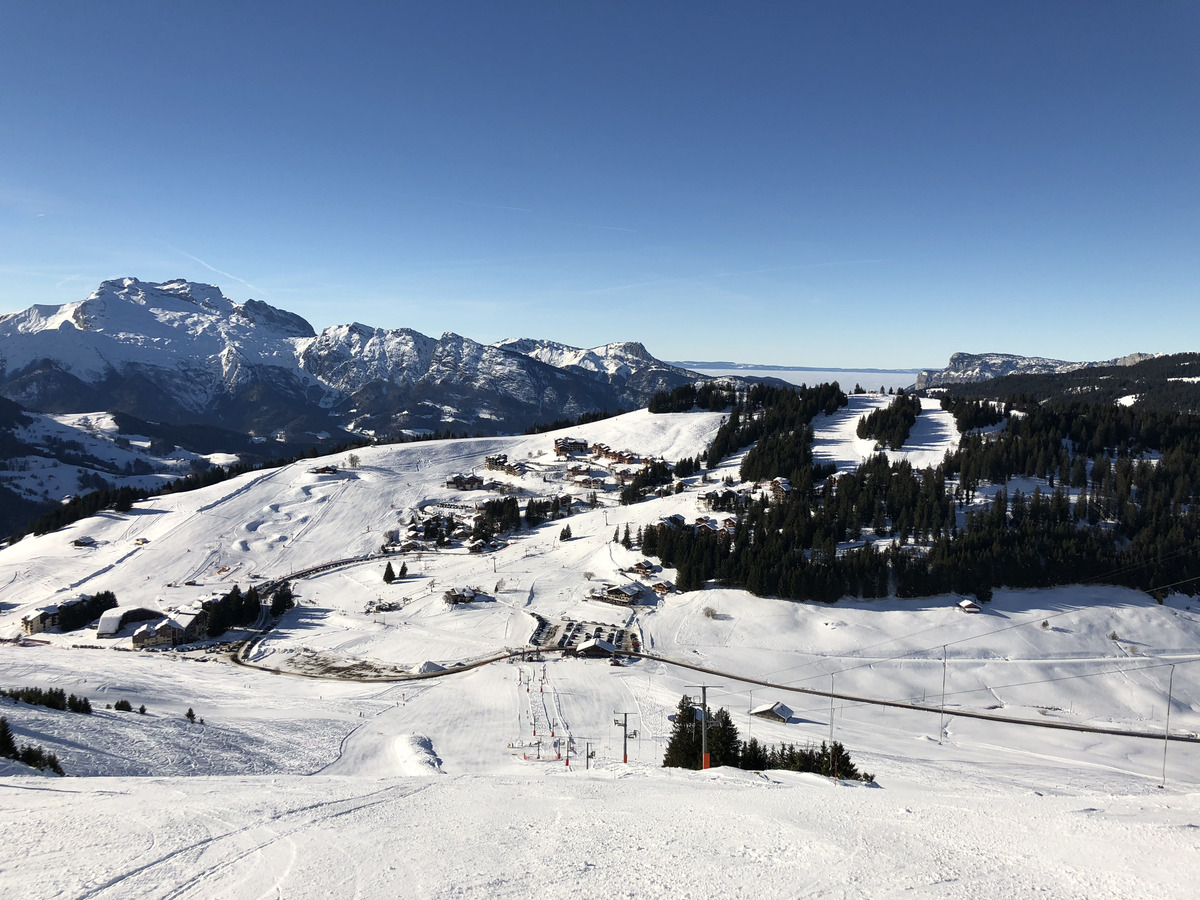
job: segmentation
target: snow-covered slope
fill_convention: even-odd
[[[85,632],[0,648],[0,686],[55,686],[92,698],[93,717],[0,702],[18,740],[52,749],[73,778],[49,780],[11,766],[0,772],[0,837],[8,851],[0,891],[15,897],[241,897],[245,896],[562,897],[615,892],[632,897],[942,896],[949,897],[1190,897],[1200,871],[1194,829],[1200,818],[1200,745],[1174,741],[1157,740],[1040,728],[1037,723],[1163,732],[1169,692],[1171,733],[1200,732],[1200,605],[1180,594],[1159,603],[1134,591],[1101,587],[1000,591],[978,616],[961,613],[955,596],[802,605],[715,587],[617,607],[587,597],[593,586],[639,580],[628,569],[642,558],[612,538],[674,513],[695,520],[701,474],[679,494],[620,507],[614,483],[568,518],[573,538],[560,540],[561,520],[522,530],[487,554],[429,547],[389,557],[409,574],[386,586],[378,556],[295,579],[299,604],[235,666],[222,652],[129,652],[131,627],[112,639]],[[552,448],[563,434],[672,459],[699,454],[719,427],[720,413],[653,415],[643,411],[554,434],[361,448],[356,469],[346,455],[245,475],[197,492],[160,497],[0,549],[0,634],[12,636],[31,609],[84,592],[113,589],[122,604],[177,604],[321,564],[375,553],[386,534],[432,506],[466,515],[482,499],[570,494],[587,501]],[[676,702],[707,682],[711,706],[728,708],[743,737],[802,746],[835,737],[877,786],[781,772],[686,772],[660,768]],[[504,660],[461,671],[455,666],[526,646],[541,622],[561,630],[568,621],[605,632],[627,630],[655,657],[616,667],[601,659]],[[850,467],[865,451],[851,438],[856,417],[887,398],[854,396],[852,407],[816,421],[817,457]],[[952,419],[926,407],[902,455],[921,466],[955,440]],[[475,471],[498,478],[504,490],[465,492],[445,487],[448,473]],[[351,665],[359,675],[446,670],[424,680],[363,682],[328,676]],[[523,477],[482,471],[483,458],[501,452],[530,466]],[[750,718],[749,709],[779,699],[794,711],[787,723]],[[451,608],[441,594],[470,585],[486,598]],[[852,697],[924,704],[924,711],[870,705]],[[144,716],[104,708],[120,699],[148,707]],[[1011,716],[1030,725],[965,718],[959,712]],[[737,478],[738,456],[707,475]],[[623,713],[636,734],[623,742]]]
[[[437,340],[408,329],[385,330],[356,323],[324,329],[319,335],[300,317],[255,300],[237,306],[213,286],[178,280],[157,285],[128,278],[107,281],[87,299],[60,307],[36,307],[0,318],[0,393],[35,411],[76,413],[111,408],[163,422],[206,421],[262,435],[285,431],[293,437],[344,428],[373,434],[423,430],[519,431],[530,424],[603,409],[644,405],[653,393],[700,377],[658,362],[639,344],[614,345],[567,360],[568,354],[526,353],[448,333]]]

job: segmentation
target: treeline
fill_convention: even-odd
[[[48,770],[60,776],[65,774],[54,753],[45,751],[42,747],[28,744],[18,748],[13,734],[6,718],[0,716],[0,758],[6,758],[15,760],[40,770]]]
[[[586,412],[573,419],[569,418],[558,419],[551,422],[535,424],[526,428],[523,434],[528,435],[534,435],[579,426],[625,414],[626,410],[619,408],[612,413],[606,408],[600,411]]]
[[[1064,373],[1014,374],[978,383],[949,385],[946,390],[953,396],[985,397],[998,400],[1022,396],[1039,403],[1049,401],[1055,403],[1078,401],[1099,405],[1130,401],[1138,411],[1163,413],[1180,412],[1200,413],[1200,353],[1184,353],[1147,359],[1135,364],[1083,368]]]
[[[92,707],[87,697],[78,697],[73,694],[67,695],[64,690],[55,688],[45,689],[37,687],[23,687],[8,689],[0,688],[0,697],[6,697],[18,702],[46,707],[52,709],[87,714],[92,714]]]
[[[764,498],[735,505],[740,517],[731,534],[662,524],[645,527],[642,551],[677,569],[680,590],[698,590],[709,581],[763,595],[832,602],[842,597],[925,596],[947,592],[974,593],[987,600],[995,587],[1042,587],[1087,581],[1123,585],[1161,596],[1169,589],[1196,594],[1200,580],[1200,417],[1074,403],[1061,405],[1015,405],[1003,429],[988,435],[968,434],[940,466],[917,471],[903,459],[893,464],[879,454],[852,471],[830,479],[803,452],[807,438],[793,430],[765,435],[747,456],[741,475],[748,480],[791,469],[792,490],[775,501]],[[1046,479],[1030,495],[1001,488],[983,509],[974,503],[982,486],[1019,476]],[[780,446],[794,450],[789,458],[777,452]]]
[[[688,412],[696,408],[717,413],[736,403],[737,391],[732,384],[727,382],[704,382],[698,385],[692,384],[681,385],[669,392],[664,391],[656,393],[651,399],[648,406],[649,412],[658,414],[665,413]]]
[[[708,718],[707,741],[711,767],[727,766],[757,771],[772,769],[816,773],[829,777],[874,782],[874,775],[860,772],[843,746],[836,741],[829,745],[824,742],[818,747],[799,748],[786,744],[775,747],[762,746],[755,738],[742,742],[728,710],[721,708],[714,714],[705,709]],[[685,694],[677,706],[674,724],[664,756],[663,767],[702,768],[702,724],[698,717],[699,707]]]
[[[877,409],[859,419],[856,432],[859,439],[872,439],[876,441],[876,449],[887,447],[893,450],[900,450],[908,438],[921,410],[921,399],[915,395],[907,395],[900,391],[888,407]]]

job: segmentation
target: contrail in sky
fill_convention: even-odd
[[[265,291],[237,276],[219,269],[213,266],[201,259],[166,242],[163,242],[168,248],[177,253],[190,259],[217,274],[242,284],[258,294],[265,296],[269,296]]]

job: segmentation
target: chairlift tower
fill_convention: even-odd
[[[708,710],[707,705],[707,688],[722,689],[723,685],[705,685],[686,685],[686,687],[693,688],[699,688],[701,692],[702,748],[702,769],[708,769],[711,767],[707,739]]]

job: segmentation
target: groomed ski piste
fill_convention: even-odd
[[[159,497],[0,550],[0,638],[0,687],[56,687],[91,698],[91,717],[0,700],[17,740],[55,752],[68,777],[44,776],[13,762],[0,766],[0,892],[7,897],[695,897],[897,896],[1192,897],[1200,870],[1200,746],[1187,739],[1200,731],[1200,604],[1183,594],[1158,602],[1133,590],[1093,586],[997,592],[978,615],[961,612],[958,596],[805,604],[718,588],[657,596],[650,585],[673,580],[673,571],[630,572],[643,557],[612,538],[676,513],[692,523],[700,516],[701,473],[686,480],[683,493],[620,507],[611,476],[593,508],[565,471],[570,463],[601,467],[586,454],[557,459],[553,440],[566,435],[672,461],[702,452],[721,423],[720,413],[653,415],[642,411],[552,434],[366,447],[346,454],[242,476],[200,491]],[[232,632],[242,665],[227,648],[131,650],[136,622],[109,639],[90,631],[21,635],[22,617],[77,595],[113,590],[122,606],[172,607],[334,563],[342,564],[292,581],[298,604],[268,633]],[[837,739],[874,784],[778,771],[664,769],[661,764],[677,701],[708,683],[710,708],[726,707],[744,738],[802,746]],[[446,487],[452,473],[493,478],[521,501],[567,493],[579,500],[571,517],[505,535],[503,545],[472,554],[463,542],[379,555],[387,534],[437,510],[467,515],[474,504],[503,494]],[[818,458],[848,470],[874,449],[853,434],[859,416],[889,400],[871,393],[815,424]],[[918,467],[936,464],[959,437],[952,419],[927,400],[904,454]],[[638,644],[643,655],[615,667],[607,659],[562,658],[557,641],[596,636]],[[641,584],[632,607],[595,600],[598,587]],[[484,470],[484,457],[501,453],[528,466],[524,476]],[[778,700],[793,710],[787,723],[751,717],[748,710]],[[471,587],[476,600],[449,606],[443,594]],[[387,560],[408,574],[387,586],[381,577]],[[707,475],[737,477],[737,456]],[[106,709],[120,699],[146,714]],[[1028,725],[955,714],[1010,717]],[[880,706],[849,697],[922,707]]]

